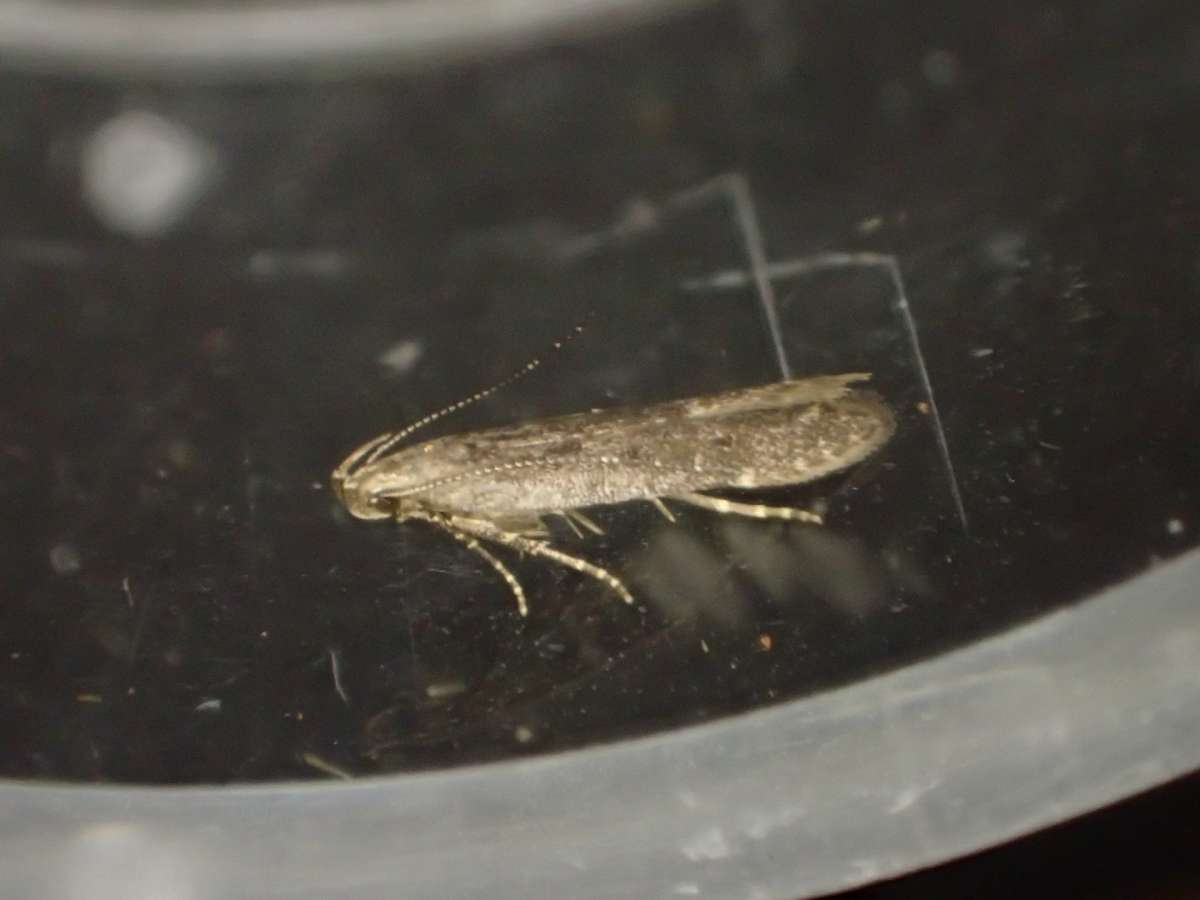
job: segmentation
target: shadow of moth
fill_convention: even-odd
[[[664,498],[722,513],[820,523],[820,517],[804,510],[731,501],[707,493],[725,488],[758,489],[806,483],[854,465],[884,445],[895,430],[894,414],[877,394],[854,386],[870,377],[857,373],[795,379],[650,405],[592,411],[442,437],[414,445],[399,446],[413,432],[492,393],[538,367],[536,359],[509,379],[426,417],[399,431],[382,434],[353,451],[332,474],[332,487],[349,513],[361,519],[423,520],[442,529],[484,559],[508,583],[522,616],[528,615],[525,592],[516,577],[483,543],[502,546],[562,564],[599,580],[629,604],[634,600],[628,588],[608,570],[551,546],[543,517],[556,514],[598,533],[599,529],[579,508],[650,500],[673,522]]]

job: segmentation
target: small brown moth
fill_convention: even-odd
[[[354,450],[331,475],[334,491],[351,514],[360,519],[424,520],[441,528],[486,560],[510,587],[522,616],[527,614],[525,591],[507,566],[479,542],[485,541],[558,562],[603,582],[629,604],[634,601],[629,589],[610,571],[550,546],[543,517],[556,513],[599,534],[600,529],[578,509],[647,499],[674,521],[662,499],[670,499],[723,513],[821,523],[820,516],[803,510],[731,501],[704,493],[724,488],[755,489],[807,483],[858,463],[885,444],[896,429],[890,408],[874,393],[851,386],[870,377],[859,373],[796,379],[645,406],[592,411],[444,437],[397,449],[397,445],[419,428],[488,395],[538,367],[536,359],[512,377],[396,432],[383,434]]]

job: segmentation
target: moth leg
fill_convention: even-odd
[[[528,609],[525,592],[517,579],[502,561],[482,546],[477,539],[468,534],[441,523],[446,531],[457,540],[488,562],[492,567],[507,583],[516,600],[519,613],[523,617],[527,617]]]
[[[578,528],[575,522],[567,511],[556,511],[555,514],[561,516],[567,523],[578,539],[583,539],[584,536],[582,531]]]
[[[474,519],[460,519],[455,523],[456,528],[460,528],[481,538],[505,545],[532,556],[538,556],[548,559],[592,577],[608,586],[623,599],[625,603],[632,605],[634,601],[632,594],[619,579],[608,571],[585,560],[557,550],[544,542],[530,539],[518,534],[506,531],[490,522]]]
[[[541,556],[559,563],[601,581],[618,594],[626,604],[633,605],[634,601],[632,594],[618,578],[603,568],[595,565],[585,560],[562,552],[542,543],[531,542],[527,550],[530,555]],[[520,536],[513,535],[511,537],[521,540]]]
[[[562,515],[570,522],[577,522],[597,536],[602,536],[605,534],[604,530],[589,517],[577,510],[571,509],[563,511]],[[583,536],[576,528],[576,533],[582,538]]]
[[[676,500],[721,513],[740,515],[758,519],[773,518],[806,522],[814,524],[824,524],[820,515],[809,511],[788,507],[780,507],[739,502],[692,492],[672,495],[671,499]]]
[[[604,535],[603,530],[592,520],[584,514],[572,509],[566,509],[562,510],[557,510],[553,513],[562,517],[577,537],[582,540],[585,536],[576,523],[583,525],[586,529],[597,535]]]
[[[673,514],[659,497],[653,497],[649,500],[670,523],[675,524],[677,520]]]
[[[495,524],[504,530],[514,532],[532,538],[544,538],[549,536],[549,532],[544,521],[539,516],[510,516],[495,520]]]

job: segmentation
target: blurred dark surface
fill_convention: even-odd
[[[1189,4],[1129,2],[981,5],[868,2],[728,5],[631,34],[421,76],[296,86],[206,88],[6,76],[0,82],[0,499],[3,503],[0,711],[8,724],[0,770],[6,777],[159,783],[245,781],[439,768],[603,742],[797,698],[894,668],[1065,606],[1196,544],[1198,495],[1197,116],[1200,97],[1200,15]],[[458,430],[601,405],[665,399],[779,376],[753,289],[699,290],[712,273],[746,270],[745,238],[726,195],[674,209],[670,197],[732,171],[748,179],[771,263],[850,249],[897,257],[966,515],[960,518],[913,342],[893,287],[876,267],[834,269],[777,283],[784,347],[797,374],[867,368],[901,417],[900,435],[876,460],[840,478],[768,499],[829,508],[827,530],[728,520],[685,509],[672,527],[650,508],[600,510],[603,539],[558,535],[563,546],[624,575],[644,602],[631,611],[577,573],[512,558],[534,611],[522,622],[505,585],[476,557],[429,529],[350,521],[327,491],[328,473],[355,444],[500,380],[591,312],[589,335],[535,377],[437,427]]]

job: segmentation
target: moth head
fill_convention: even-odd
[[[338,478],[336,472],[332,481],[332,489],[349,513],[356,518],[369,520],[393,518],[395,502],[377,495],[365,487],[360,479],[350,476]]]
[[[390,464],[370,464],[354,469],[344,464],[334,472],[331,480],[333,491],[349,513],[356,518],[367,520],[393,519],[397,521],[421,516],[429,512],[427,504],[419,498],[409,495],[412,488],[419,483],[416,477],[403,469],[398,470]]]
[[[354,450],[333,472],[331,478],[332,490],[350,514],[357,518],[369,520],[392,518],[397,516],[398,498],[388,496],[383,487],[388,486],[395,488],[395,476],[389,478],[372,459],[372,453],[392,436],[383,435]]]

